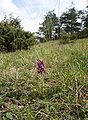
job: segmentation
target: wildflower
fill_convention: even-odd
[[[82,100],[86,103],[88,103],[88,100]]]
[[[37,72],[41,74],[41,76],[44,72],[45,74],[45,67],[44,62],[38,59],[37,62]]]

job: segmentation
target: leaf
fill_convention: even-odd
[[[7,118],[11,120],[13,120],[13,117],[11,112],[7,112],[6,115]]]
[[[3,98],[0,97],[0,104],[1,106],[4,102]]]
[[[84,120],[88,120],[87,116],[85,119],[84,117]]]

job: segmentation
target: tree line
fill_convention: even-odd
[[[39,39],[44,41],[51,40],[57,40],[62,38],[62,39],[66,38],[71,40],[74,39],[79,39],[88,37],[88,5],[85,10],[76,10],[73,4],[73,2],[71,6],[71,7],[61,14],[60,18],[58,18],[54,12],[54,9],[53,11],[49,11],[45,16],[43,21],[40,25],[39,30],[37,34],[40,34],[38,35],[43,36],[44,39]]]
[[[81,11],[76,10],[72,3],[71,7],[61,14],[62,15],[58,18],[54,12],[54,10],[48,12],[44,17],[44,19],[42,23],[40,24],[39,29],[37,33],[38,36],[36,37],[41,41],[39,42],[43,42],[51,40],[59,40],[57,39],[64,40],[62,39],[68,40],[79,39],[88,37],[88,6],[84,9],[86,10],[79,10]],[[0,23],[0,51],[13,51],[25,49],[25,50],[30,49],[30,47],[36,43],[36,38],[34,34],[35,33],[27,32],[29,31],[24,31],[22,27],[21,26],[21,20],[18,18],[20,17],[14,18],[11,13],[8,18],[6,15],[3,20]]]

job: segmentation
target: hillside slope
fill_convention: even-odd
[[[0,120],[87,120],[88,118],[87,114],[88,110],[88,56],[88,39],[84,39],[86,40],[79,40],[75,42],[70,44],[60,45],[58,41],[53,41],[36,45],[30,50],[26,51],[19,51],[11,53],[0,53]],[[37,59],[43,60],[43,61],[45,65],[45,74],[41,77],[37,72],[36,65]]]

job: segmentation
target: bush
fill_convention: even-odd
[[[29,49],[31,45],[34,45],[35,43],[35,38],[33,33],[24,31],[21,26],[20,24],[20,20],[18,18],[14,19],[11,15],[8,20],[7,17],[3,18],[5,19],[1,21],[0,24],[0,50],[1,52],[7,50],[5,51],[9,51],[7,52],[11,51],[26,49]]]
[[[70,41],[70,34],[66,33],[63,33],[61,36],[60,44],[68,44]]]
[[[70,40],[76,40],[78,36],[77,37],[77,33],[74,33],[70,35]]]

